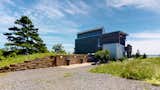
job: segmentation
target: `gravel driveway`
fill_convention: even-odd
[[[160,87],[156,87],[149,84],[147,84],[143,82],[133,80],[129,80],[111,76],[106,74],[99,74],[89,73],[88,70],[93,67],[96,67],[94,66],[82,66],[84,67],[70,68],[71,69],[67,68],[58,67],[38,69],[29,70],[13,72],[4,74],[0,74],[0,90],[160,90]]]

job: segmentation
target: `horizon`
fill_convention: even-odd
[[[160,55],[160,13],[159,8],[160,10],[160,1],[156,0],[119,0],[115,1],[105,0],[101,0],[101,2],[98,0],[84,0],[80,0],[77,2],[74,0],[65,0],[62,2],[59,0],[29,0],[25,1],[17,0],[11,1],[13,0],[0,0],[0,16],[1,14],[0,25],[0,48],[4,48],[4,44],[7,42],[6,37],[2,34],[9,31],[7,29],[14,26],[14,21],[24,15],[29,17],[33,23],[39,30],[40,37],[41,37],[47,46],[50,51],[54,44],[61,43],[64,47],[67,52],[74,52],[74,41],[78,32],[81,32],[99,27],[104,27],[106,33],[116,31],[122,31],[128,34],[127,39],[127,44],[131,44],[133,47],[133,54],[139,49],[141,54],[145,53],[148,55]]]

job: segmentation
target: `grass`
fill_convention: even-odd
[[[103,73],[110,74],[112,75],[121,77],[129,79],[140,80],[145,81],[154,85],[160,85],[160,57],[156,58],[152,58],[142,59],[126,60],[122,62],[112,62],[108,64],[104,64],[96,67],[90,70],[90,72],[97,73]]]
[[[64,77],[70,77],[74,74],[71,73],[64,73]]]
[[[45,58],[43,57],[54,55],[53,53],[36,53],[38,54],[26,55],[18,55],[14,57],[9,57],[4,59],[0,61],[0,67],[8,66],[12,64],[22,63],[22,62],[36,59],[37,58]]]

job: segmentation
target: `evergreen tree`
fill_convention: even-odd
[[[27,54],[38,53],[42,53],[47,51],[47,49],[44,43],[43,44],[43,40],[39,37],[38,30],[38,28],[35,28],[34,25],[33,25],[31,20],[26,16],[22,16],[21,18],[16,20],[15,23],[16,26],[9,28],[10,33],[4,33],[5,36],[7,36],[8,41],[10,41],[5,44],[5,45],[9,47],[9,51],[12,51],[17,53],[18,54]]]
[[[147,58],[147,56],[144,52],[143,57],[143,59]]]
[[[135,57],[138,58],[141,56],[140,53],[140,52],[141,51],[137,50]]]

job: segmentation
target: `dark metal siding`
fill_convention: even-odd
[[[95,37],[90,37],[86,38],[78,39],[75,40],[75,53],[77,54],[81,54],[94,53],[99,49],[98,46],[98,42],[99,36],[93,36]]]
[[[103,29],[96,29],[98,30],[93,30],[80,33],[77,34],[77,39],[75,41],[75,53],[77,54],[81,54],[94,53],[98,50],[100,49],[103,44],[117,43],[121,43],[120,44],[125,46],[126,34],[120,31],[113,32],[109,33],[103,34]],[[98,45],[99,44],[101,45]]]
[[[115,43],[119,43],[119,33],[110,33],[108,34],[104,34],[101,38],[102,41],[101,42],[102,44]]]
[[[103,29],[98,29],[96,30],[90,31],[78,34],[77,33],[77,38],[84,38],[94,36],[98,36],[102,35]]]
[[[125,45],[126,35],[122,33],[118,32],[115,32],[111,33],[103,34],[101,38],[101,44],[105,44],[114,43],[119,43],[123,45]]]

